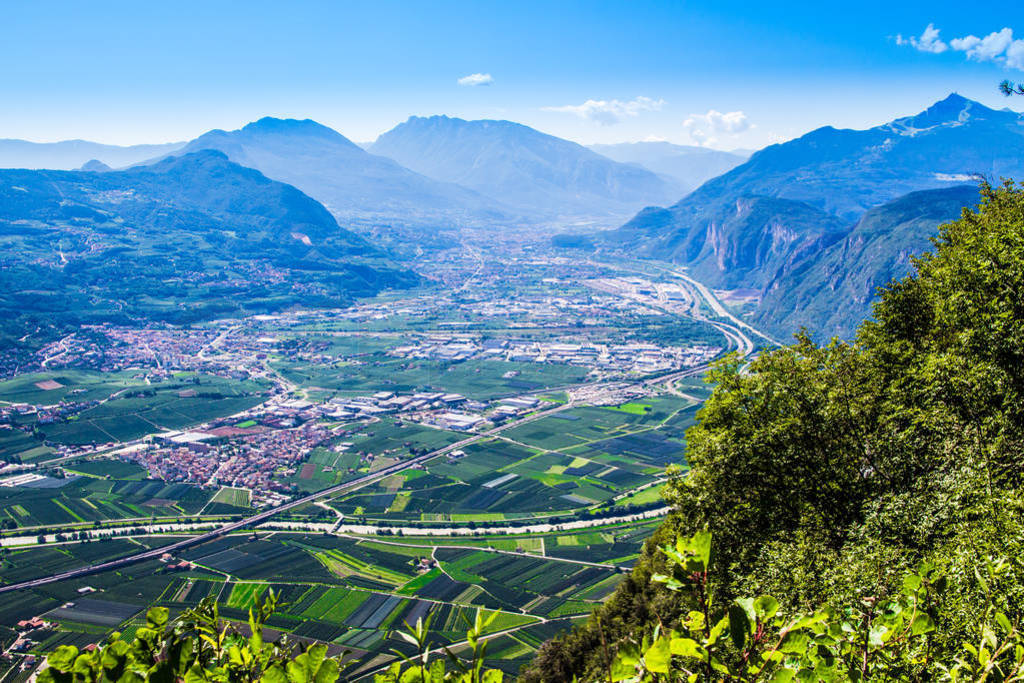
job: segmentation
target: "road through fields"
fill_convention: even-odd
[[[214,530],[165,546],[105,562],[0,587],[0,594],[22,589],[35,587],[115,569],[187,548],[241,529],[259,524],[278,514],[315,502],[321,498],[360,489],[387,477],[518,426],[576,407],[577,401],[571,400],[565,403],[546,410],[539,411],[481,433],[474,434],[453,444],[409,459],[347,482],[339,484],[285,503],[235,522],[228,523]],[[660,376],[653,379],[630,383],[595,383],[594,388],[599,390],[602,386],[617,390],[631,386],[647,387],[703,373],[708,368],[706,364]]]

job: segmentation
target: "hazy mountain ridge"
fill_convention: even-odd
[[[236,163],[258,169],[270,178],[291,184],[318,200],[340,218],[362,218],[427,223],[477,221],[507,221],[513,213],[496,201],[454,184],[439,182],[409,170],[392,160],[367,152],[336,131],[311,120],[279,119],[266,117],[233,131],[212,130],[188,143],[182,151],[186,153],[206,149],[220,150]]]
[[[747,160],[751,154],[745,153],[727,152],[703,147],[679,145],[658,141],[643,141],[612,144],[590,144],[588,148],[602,155],[622,163],[639,165],[653,172],[673,178],[680,186],[683,191],[691,191],[705,182],[730,170]]]
[[[111,167],[119,167],[134,164],[181,149],[187,143],[183,142],[126,146],[111,145],[82,140],[71,140],[49,143],[40,143],[14,139],[1,139],[0,144],[0,168],[48,169],[65,170],[76,169],[93,160],[97,160]]]
[[[209,149],[220,150],[236,163],[259,170],[271,178],[292,184],[324,204],[338,219],[417,225],[513,225],[518,223],[609,224],[620,222],[646,205],[664,203],[739,162],[741,157],[724,152],[657,143],[640,143],[608,146],[607,155],[511,121],[470,121],[439,116],[410,118],[372,143],[357,145],[340,133],[315,121],[264,117],[236,130],[213,129],[186,143],[119,147],[82,141],[42,144],[0,140],[0,162],[13,166],[97,171],[152,163],[164,158]]]
[[[462,185],[522,210],[551,219],[605,219],[609,217],[630,215],[640,208],[679,191],[674,181],[634,165],[616,162],[576,143],[542,133],[527,126],[509,121],[489,120],[468,121],[444,116],[411,118],[380,136],[369,149],[429,177]]]

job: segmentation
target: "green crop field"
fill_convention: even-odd
[[[66,472],[105,479],[129,480],[140,480],[146,478],[147,472],[144,468],[136,464],[110,458],[105,458],[89,461],[82,461],[65,467]]]
[[[132,605],[163,604],[175,610],[209,595],[217,596],[223,617],[245,621],[246,610],[273,590],[279,595],[279,614],[272,623],[273,628],[342,645],[360,653],[360,662],[376,656],[391,657],[392,650],[404,647],[394,629],[431,615],[434,641],[443,644],[462,640],[465,623],[480,608],[499,611],[488,630],[528,634],[541,620],[584,614],[606,597],[622,575],[609,569],[590,567],[540,556],[542,549],[585,549],[588,541],[596,548],[619,544],[618,550],[636,552],[650,529],[639,525],[627,525],[601,530],[522,537],[418,538],[353,538],[286,532],[230,535],[184,551],[181,556],[199,565],[190,571],[169,573],[155,560],[87,578],[100,605]],[[64,568],[109,559],[139,547],[157,547],[178,537],[143,537],[7,552],[0,570],[0,581],[9,582]],[[72,600],[83,580],[57,583],[0,598],[0,627]],[[68,622],[57,632],[100,640],[118,625],[81,627]],[[505,548],[529,545],[537,554],[499,554],[485,550],[488,545]],[[414,567],[421,558],[438,558],[441,566],[420,574]],[[81,618],[110,621],[117,616],[84,611]],[[526,657],[538,644],[518,644],[516,651]],[[454,546],[480,544],[479,551]],[[345,569],[336,573],[325,558]],[[126,628],[137,628],[141,622],[134,618]],[[240,578],[225,581],[224,571]],[[94,484],[115,484],[111,481],[89,480]],[[619,540],[632,533],[631,541]]]
[[[360,365],[327,366],[281,360],[273,363],[273,367],[289,380],[304,386],[316,387],[346,394],[372,393],[383,390],[406,392],[421,390],[440,390],[459,393],[471,398],[485,400],[582,382],[588,371],[584,368],[562,365],[481,360],[474,360],[458,363],[422,360],[408,361],[391,357],[379,352],[372,352],[359,358]]]
[[[13,379],[0,382],[0,401],[44,405],[54,405],[63,400],[86,401],[105,399],[117,392],[144,384],[142,380],[133,378],[131,372],[111,373],[71,369],[63,369],[57,372],[25,374]],[[35,386],[40,383],[44,388]],[[44,387],[59,385],[52,388]]]
[[[196,514],[210,499],[212,492],[187,484],[167,484],[161,481],[140,478],[140,468],[130,463],[103,460],[76,464],[71,469],[78,468],[88,472],[88,476],[58,480],[52,488],[14,487],[0,487],[0,518],[11,520],[18,527],[43,526],[133,518],[174,517]]]
[[[37,424],[31,416],[17,418],[20,424],[37,427],[43,439],[54,443],[76,445],[127,441],[168,429],[182,429],[214,418],[239,412],[262,402],[266,383],[232,380],[210,375],[197,375],[147,384],[128,373],[101,373],[69,370],[54,374],[27,375],[0,383],[0,400],[49,405],[65,400],[84,404],[89,401],[101,401],[55,421]],[[7,446],[0,440],[0,456],[6,455],[15,444]],[[27,451],[39,446],[39,442],[25,445]],[[60,386],[52,389],[40,389],[38,385],[47,387]]]
[[[239,583],[233,585],[226,604],[230,607],[246,610],[256,604],[267,588],[267,585],[262,583]]]
[[[682,444],[666,436],[661,426],[632,425],[630,421],[647,420],[647,416],[596,408],[571,411],[582,416],[567,429],[601,434],[589,444],[568,448],[564,452],[540,451],[503,436],[467,446],[463,456],[434,460],[426,472],[417,471],[414,477],[403,481],[392,478],[340,497],[331,505],[344,514],[380,519],[420,521],[490,521],[537,515],[563,514],[581,508],[608,504],[618,497],[631,498],[627,504],[648,504],[655,500],[649,494],[632,499],[629,492],[654,482],[663,472],[663,466],[682,449]],[[664,454],[660,460],[633,453],[646,448]],[[676,413],[666,412],[671,421]]]
[[[250,506],[251,502],[251,491],[246,489],[223,486],[217,492],[210,501],[213,503],[220,503],[236,507],[245,508]]]
[[[0,429],[0,461],[7,462],[31,462],[51,454],[53,450],[44,446],[41,440],[29,433],[3,425]]]
[[[410,453],[412,448],[418,451],[436,450],[462,439],[463,435],[398,419],[388,418],[366,426],[349,436],[339,437],[338,441],[352,443],[352,450],[376,454],[401,455]]]

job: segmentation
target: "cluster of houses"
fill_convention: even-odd
[[[18,621],[15,625],[16,637],[4,654],[5,659],[13,655],[27,653],[39,643],[29,636],[36,630],[55,629],[58,625],[45,620],[38,616]],[[35,665],[37,659],[32,655],[26,655],[21,661],[21,670],[25,670]]]
[[[63,421],[99,403],[99,401],[78,401],[62,399],[52,403],[42,403],[36,404],[21,402],[9,403],[0,405],[0,419],[10,419],[20,416],[34,416],[37,423],[44,425]],[[72,395],[83,393],[85,389],[75,389],[67,394]],[[35,383],[38,385],[45,384],[51,380]],[[63,385],[57,384],[55,388],[59,388]]]
[[[272,415],[250,427],[225,426],[211,427],[201,430],[164,432],[148,438],[146,446],[121,455],[146,467],[151,476],[171,482],[186,482],[208,485],[220,484],[248,488],[257,493],[252,503],[256,505],[280,502],[282,495],[290,492],[290,485],[284,480],[311,451],[332,436],[328,425],[312,420],[287,429],[268,427],[268,423],[279,425],[279,418]]]
[[[55,625],[50,622],[43,620],[41,617],[37,616],[25,620],[21,620],[16,623],[16,630],[20,632],[30,631],[38,629],[46,629],[51,628]]]
[[[164,553],[160,556],[159,561],[164,564],[163,572],[172,572],[187,571],[191,570],[194,566],[192,562],[185,560],[181,560],[175,561],[174,557],[169,553]]]
[[[83,334],[71,334],[38,350],[36,356],[41,359],[46,359],[46,366],[50,368],[69,366],[90,368],[106,372],[112,372],[131,367],[152,367],[158,376],[169,367],[179,368],[193,364],[201,348],[216,335],[216,330],[191,330],[185,331],[168,328],[135,328],[121,327],[107,323],[82,326]],[[105,337],[103,344],[97,343]]]

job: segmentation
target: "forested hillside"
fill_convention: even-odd
[[[669,571],[661,545],[706,529],[712,538],[710,584],[715,586],[714,610],[726,610],[740,596],[770,594],[779,600],[781,612],[796,613],[828,605],[847,605],[854,616],[896,599],[912,571],[942,578],[928,594],[934,625],[926,651],[907,656],[874,680],[937,680],[960,659],[991,664],[988,680],[1011,680],[1003,674],[1023,653],[1012,646],[1024,605],[1024,500],[1021,495],[1024,391],[1024,190],[1009,184],[999,188],[983,187],[980,208],[941,228],[934,252],[916,261],[917,272],[888,288],[874,310],[875,320],[862,324],[854,341],[819,347],[807,339],[761,356],[747,367],[736,361],[722,363],[708,378],[717,386],[688,435],[688,475],[682,469],[667,491],[675,512],[651,540],[632,575],[586,624],[546,646],[521,679],[527,681],[603,680],[614,654],[660,629],[683,628],[702,604],[686,591],[673,591],[651,577]],[[876,636],[880,648],[893,634],[881,627]],[[672,657],[674,667],[685,666],[686,656]],[[720,671],[698,679],[726,679]],[[722,658],[742,656],[736,647]]]
[[[761,302],[752,321],[784,338],[804,326],[817,338],[851,338],[860,322],[868,317],[878,289],[912,272],[912,258],[927,251],[938,226],[958,217],[964,207],[973,207],[979,199],[976,185],[959,185],[954,187],[913,192],[868,211],[840,241],[780,269],[764,288]]]
[[[322,205],[290,185],[270,180],[257,171],[232,163],[220,152],[206,150],[127,170],[101,173],[74,171],[0,170],[0,337],[10,351],[28,331],[38,339],[49,339],[67,326],[103,321],[158,320],[181,323],[251,312],[280,310],[301,301],[306,305],[337,306],[390,287],[407,287],[419,281],[413,273],[395,266],[371,243],[340,226]]]

